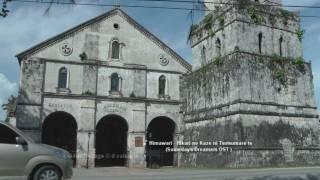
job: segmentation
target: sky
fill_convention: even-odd
[[[48,5],[46,4],[39,4],[16,2],[9,2],[8,7],[10,11],[9,15],[5,18],[0,18],[0,59],[1,63],[0,68],[0,105],[7,102],[8,97],[12,94],[17,96],[19,77],[19,65],[15,55],[32,46],[64,31],[74,26],[110,10],[113,7],[79,6],[53,5],[48,15],[44,13]],[[191,49],[187,42],[187,36],[192,19],[189,11],[177,10],[154,9],[122,7],[122,9],[143,26],[158,37],[189,62],[192,63],[191,54]],[[301,23],[302,27],[306,32],[303,42],[304,54],[304,58],[308,61],[312,61],[316,97],[318,107],[320,107],[320,58],[319,54],[320,46],[320,18],[302,18]],[[87,0],[93,3],[104,3],[109,2],[110,4],[117,3],[129,5],[161,6],[180,7],[184,7],[191,8],[191,4],[185,4],[162,2],[145,2],[130,0],[123,1],[117,0],[112,1],[100,0]],[[315,5],[320,6],[320,0],[283,0],[283,5]],[[289,10],[299,10],[302,15],[313,15],[320,16],[320,9],[292,8]],[[0,120],[5,118],[5,112],[0,107]],[[203,14],[200,12],[195,12],[195,19],[199,19]],[[82,3],[85,0],[75,0]]]

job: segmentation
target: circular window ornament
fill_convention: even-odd
[[[60,47],[60,51],[62,55],[66,56],[70,56],[72,54],[73,50],[70,44],[68,43],[63,43]]]
[[[160,65],[165,66],[169,64],[169,60],[164,54],[160,54],[159,57],[159,61]]]

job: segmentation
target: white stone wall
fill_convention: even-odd
[[[170,118],[175,122],[178,130],[182,126],[181,116],[179,112],[180,101],[179,78],[190,70],[188,64],[181,63],[181,59],[160,43],[155,37],[151,36],[120,12],[116,10],[109,18],[103,18],[90,25],[81,27],[72,33],[61,35],[51,43],[30,53],[27,58],[22,60],[21,80],[20,85],[26,92],[25,102],[17,107],[17,126],[32,136],[37,142],[41,142],[41,131],[43,123],[50,114],[59,111],[65,112],[73,116],[76,121],[78,129],[77,138],[77,167],[83,167],[87,165],[86,155],[89,154],[89,166],[93,168],[95,149],[94,134],[96,126],[103,117],[113,114],[123,117],[128,122],[128,143],[129,159],[128,166],[145,167],[145,147],[135,147],[135,137],[142,137],[144,143],[147,125],[155,118],[161,116]],[[59,69],[65,66],[68,70],[68,91],[62,92],[57,91]],[[111,73],[118,73],[121,78],[121,93],[117,96],[110,94],[110,77]],[[32,66],[31,71],[39,72],[37,77],[27,78],[23,68],[28,59],[35,59],[42,62],[40,66]],[[111,43],[115,38],[121,43],[120,54],[120,59],[111,59]],[[158,82],[161,75],[167,77],[166,92],[166,97],[161,99],[158,95],[159,86]],[[67,44],[72,50],[72,54],[64,55],[61,51],[62,46]],[[81,60],[79,55],[84,52],[88,55],[88,60]],[[168,59],[168,63],[160,64],[160,59],[164,57]],[[30,88],[27,84],[35,84],[35,87]],[[115,23],[119,25],[119,29],[114,28]],[[130,97],[133,91],[136,97]],[[85,94],[89,89],[92,94]],[[35,89],[36,93],[32,94]]]
[[[77,32],[70,36],[60,40],[56,43],[34,54],[35,57],[52,59],[56,60],[76,62],[81,62],[79,55],[85,51],[89,59],[99,60],[111,64],[109,65],[121,66],[125,64],[137,64],[144,65],[151,69],[165,70],[182,72],[186,72],[186,68],[180,65],[174,57],[169,54],[145,35],[138,30],[131,24],[126,21],[123,17],[117,14],[109,18],[96,23]],[[120,60],[114,60],[110,58],[110,43],[114,38],[118,39],[121,44],[121,51]],[[71,56],[65,56],[60,52],[60,48],[64,43],[68,43],[73,49]],[[169,64],[165,67],[159,64],[159,54],[165,54],[169,59]],[[118,29],[113,28],[114,23],[118,24],[120,28]]]
[[[276,8],[273,13],[277,15],[275,16],[268,12],[259,14],[259,17],[263,18],[263,22],[259,24],[253,23],[246,10],[242,11],[232,8],[225,11],[225,13],[221,14],[210,12],[216,19],[212,25],[212,29],[213,35],[208,34],[208,30],[201,28],[197,28],[194,32],[191,38],[193,66],[193,70],[198,70],[202,65],[203,59],[202,50],[204,46],[206,49],[206,64],[211,63],[218,55],[217,53],[216,42],[219,38],[221,42],[221,55],[222,57],[236,51],[240,51],[257,54],[260,54],[259,49],[259,33],[262,33],[262,41],[261,46],[262,48],[261,55],[271,56],[276,55],[280,56],[280,45],[279,40],[281,36],[283,38],[282,47],[282,56],[285,57],[295,58],[302,57],[302,44],[297,36],[297,32],[300,28],[300,21],[299,17],[290,17],[286,18],[278,15],[281,10]],[[224,26],[219,25],[220,20],[215,16],[221,16],[224,20]]]
[[[58,81],[59,70],[64,67],[67,68],[68,72],[68,79],[67,88],[71,89],[70,90],[70,93],[75,94],[82,94],[82,86],[83,80],[82,82],[83,76],[83,66],[79,65],[70,64],[64,63],[59,63],[47,62],[46,64],[45,83],[44,88],[44,92],[51,93],[57,93]]]

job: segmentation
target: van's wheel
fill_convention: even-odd
[[[61,180],[61,174],[59,170],[55,167],[51,165],[45,165],[36,170],[32,179],[33,180]]]

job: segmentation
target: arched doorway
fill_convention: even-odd
[[[164,150],[168,147],[172,148],[173,146],[174,135],[176,126],[174,122],[170,118],[164,117],[158,117],[154,119],[153,119],[149,125],[148,124],[147,133],[147,141],[162,142],[172,142],[172,144],[170,145],[150,145],[148,142],[146,147],[147,163],[147,167],[152,167],[169,166],[173,166],[174,159],[174,155],[173,152],[167,152]]]
[[[42,127],[42,143],[65,149],[66,150],[72,154],[72,157],[74,165],[76,164],[76,160],[77,140],[77,129],[78,129],[76,121],[73,117],[73,116],[65,112],[55,112],[51,114],[44,120]]]
[[[95,164],[97,167],[116,166],[126,166],[127,162],[127,142],[128,126],[126,120],[119,116],[115,115],[108,115],[101,119],[97,125],[96,130],[96,143],[95,141],[96,155]]]

